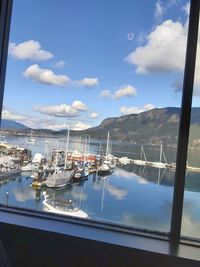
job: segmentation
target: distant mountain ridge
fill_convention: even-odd
[[[100,136],[104,139],[109,130],[112,140],[117,140],[125,142],[146,144],[144,143],[158,144],[161,140],[167,144],[173,145],[177,143],[179,122],[180,108],[161,108],[159,109],[155,109],[137,114],[132,114],[114,118],[108,118],[102,121],[102,123],[98,126],[81,132],[90,133],[94,137]],[[199,113],[200,115],[200,108]]]
[[[110,134],[110,139],[113,141],[117,141],[141,144],[158,144],[162,141],[166,146],[175,147],[177,146],[178,134],[179,126],[180,108],[170,107],[165,108],[158,108],[147,111],[137,114],[124,115],[119,117],[107,118],[102,121],[99,126],[80,131],[71,131],[70,136],[90,135],[91,138],[102,139],[106,139],[107,133],[109,130]],[[191,122],[190,133],[190,138],[189,143],[191,147],[200,147],[200,108],[192,108]],[[19,123],[12,121],[2,120],[2,128],[18,129],[18,131],[30,131],[29,128]],[[58,132],[54,132],[49,130],[43,129],[34,130],[34,134],[43,134],[47,133],[56,136],[62,135],[66,135],[66,130],[62,130]]]
[[[175,147],[177,146],[179,126],[180,114],[180,108],[170,107],[165,108],[158,108],[147,111],[137,114],[124,115],[124,116],[112,118],[108,118],[102,121],[102,122],[99,126],[82,131],[82,133],[88,133],[93,137],[100,138],[106,138],[107,132],[110,131],[110,135],[112,140],[134,143],[145,144],[160,144],[161,140],[165,145]],[[189,142],[190,146],[200,146],[200,108],[192,108],[191,120],[190,133],[190,138]]]
[[[4,129],[12,129],[21,130],[25,130],[29,129],[28,127],[24,125],[13,120],[2,119],[1,122],[1,128]]]

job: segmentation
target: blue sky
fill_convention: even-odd
[[[4,98],[3,118],[15,120],[33,128],[43,128],[56,130],[63,129],[70,125],[72,129],[80,130],[98,125],[104,118],[140,112],[157,107],[180,106],[181,98],[181,86],[184,64],[184,57],[187,33],[188,11],[189,6],[187,1],[175,0],[157,1],[107,0],[61,0],[57,1],[51,0],[14,0]],[[198,100],[199,79],[197,75],[195,96]]]

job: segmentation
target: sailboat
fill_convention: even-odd
[[[167,167],[167,163],[165,155],[163,150],[163,146],[161,142],[160,149],[160,157],[158,162],[151,162],[151,166],[158,168],[165,168]],[[162,162],[162,160],[164,157],[165,162]]]
[[[115,168],[114,159],[113,155],[109,152],[111,152],[110,149],[110,137],[109,130],[107,136],[106,153],[105,157],[102,161],[101,164],[98,168],[97,171],[98,175],[102,176],[103,175],[111,174],[112,173],[114,168]]]
[[[32,130],[31,128],[31,133],[29,138],[27,142],[29,144],[35,144],[35,140],[36,141],[33,137],[32,134]]]
[[[144,166],[146,164],[147,158],[146,160],[146,155],[142,144],[141,146],[140,159],[138,160],[133,160],[133,163],[137,165]]]
[[[86,177],[89,175],[89,169],[88,162],[86,160],[87,140],[86,138],[84,145],[83,160],[82,164],[76,168],[76,172],[75,173],[74,178],[80,178],[78,179]]]
[[[68,170],[66,169],[67,163],[67,152],[69,140],[69,135],[70,129],[68,129],[67,142],[66,150],[65,161],[64,167],[59,167],[57,166],[58,160],[58,146],[57,148],[57,152],[55,164],[53,173],[48,175],[46,182],[46,186],[52,188],[54,188],[63,187],[67,185],[73,177],[75,173],[75,170]]]

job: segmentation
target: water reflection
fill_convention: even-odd
[[[175,173],[169,169],[160,169],[147,166],[139,166],[131,164],[123,165],[117,167],[112,175],[104,177],[100,177],[96,174],[89,175],[87,179],[81,181],[77,181],[65,188],[55,190],[47,188],[35,189],[30,186],[32,181],[29,173],[22,173],[22,177],[17,177],[10,179],[1,179],[0,184],[0,203],[7,205],[43,211],[43,202],[44,198],[43,193],[45,190],[50,199],[63,200],[71,200],[76,201],[77,206],[82,210],[87,213],[90,218],[102,221],[107,221],[125,225],[162,231],[169,231],[171,216],[171,210],[174,179]],[[186,187],[182,234],[185,235],[192,235],[200,238],[200,183],[199,174],[188,172],[186,176]],[[38,141],[34,151],[38,153],[37,149],[42,146]]]
[[[189,236],[196,237],[200,238],[200,194],[196,192],[191,192],[185,191],[184,203],[183,210],[182,225],[181,234],[185,236]]]

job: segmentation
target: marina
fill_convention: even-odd
[[[36,142],[31,144],[30,151],[24,146],[26,153],[22,153],[24,158],[19,175],[12,177],[4,177],[0,178],[1,182],[0,189],[0,202],[4,205],[20,207],[69,216],[73,216],[64,205],[68,203],[73,202],[75,206],[74,211],[80,210],[80,218],[85,218],[116,223],[129,226],[134,226],[163,231],[168,231],[170,226],[170,214],[173,192],[174,174],[175,167],[174,163],[166,163],[165,168],[161,168],[153,163],[160,162],[160,147],[152,147],[137,145],[112,144],[112,151],[107,150],[107,140],[101,144],[102,148],[100,153],[98,140],[90,140],[90,145],[88,145],[88,138],[83,138],[77,142],[77,138],[70,138],[66,151],[66,140],[57,140],[49,138],[47,143],[46,138],[35,138]],[[199,207],[200,181],[198,175],[199,167],[194,160],[192,164],[196,165],[195,170],[188,168],[186,180],[186,199],[195,205],[190,216],[186,207],[184,215],[185,220],[194,213],[198,214]],[[75,174],[68,179],[68,182],[60,186],[48,186],[47,181],[52,174],[55,174],[55,170],[61,173],[62,181],[64,172],[70,171]],[[7,141],[7,147],[11,144],[15,144],[15,149],[22,148],[24,143],[26,144],[26,138],[13,138]],[[175,152],[169,155],[169,150],[162,148],[165,152],[167,161],[175,162]],[[108,171],[100,172],[98,168],[104,164],[110,166]],[[200,230],[199,220],[197,220],[195,233]],[[186,224],[184,231],[189,231],[189,226]],[[12,152],[15,156],[15,161],[17,155],[12,147]],[[163,209],[169,212],[162,213]],[[192,162],[188,162],[190,167]],[[196,155],[191,158],[197,158]],[[28,160],[28,155],[31,156]]]

